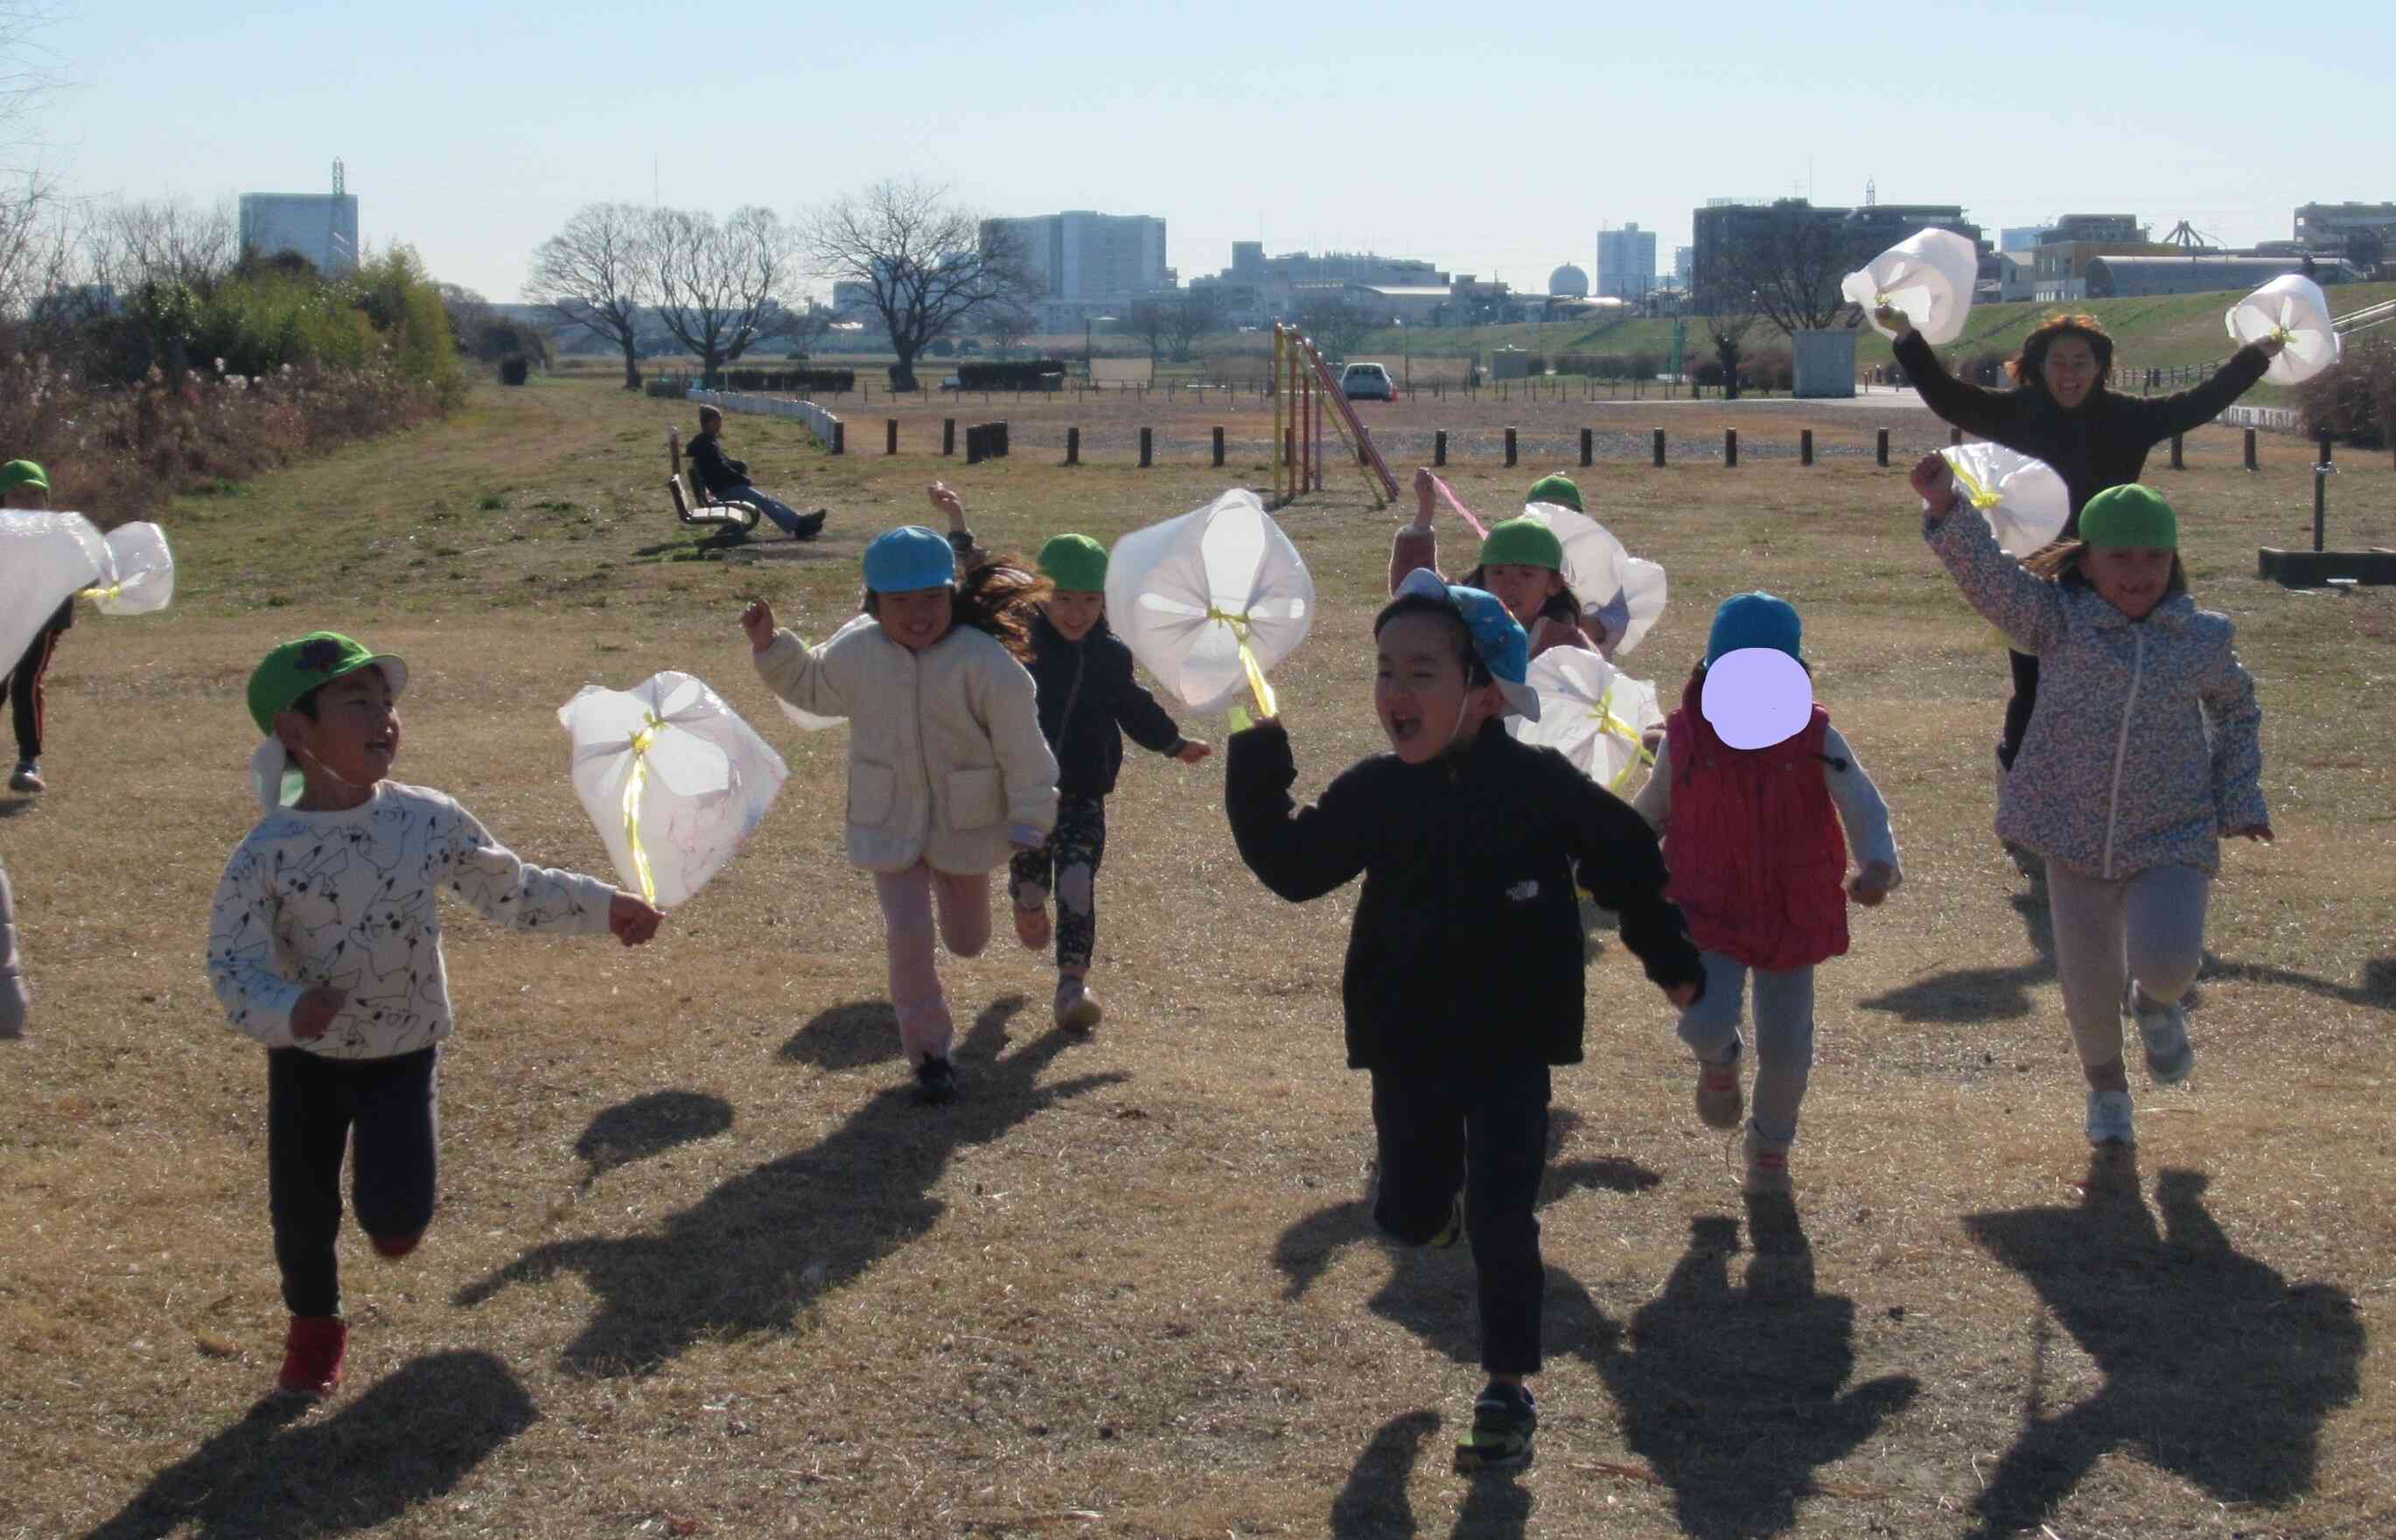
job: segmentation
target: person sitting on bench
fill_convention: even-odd
[[[823,510],[803,515],[758,489],[749,479],[745,461],[726,457],[718,440],[724,418],[720,410],[712,405],[699,406],[699,431],[687,448],[688,458],[699,485],[709,499],[752,504],[794,539],[813,538],[827,518]]]

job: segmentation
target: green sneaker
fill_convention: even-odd
[[[1471,1433],[1456,1447],[1455,1469],[1459,1473],[1518,1468],[1530,1463],[1537,1419],[1535,1399],[1526,1387],[1492,1381],[1476,1399]]]

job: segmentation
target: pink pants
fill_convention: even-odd
[[[937,897],[939,936],[953,955],[972,958],[985,949],[991,936],[992,918],[988,873],[959,874],[935,871],[921,860],[904,871],[873,873],[878,897],[885,916],[890,998],[897,1016],[904,1052],[912,1067],[949,1052],[954,1029],[935,965],[934,908]]]

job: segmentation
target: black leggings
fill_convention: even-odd
[[[2035,705],[2040,673],[2040,661],[2036,656],[2010,652],[2014,693],[2006,708],[1998,755],[2001,765],[2009,771],[2018,751]]]
[[[342,1215],[340,1175],[344,1154],[352,1146],[352,1198],[359,1226],[373,1239],[396,1241],[421,1233],[433,1215],[437,1180],[437,1046],[390,1058],[347,1060],[328,1058],[297,1047],[269,1052],[268,1156],[273,1239],[286,1308],[296,1317],[339,1314],[336,1239]]]

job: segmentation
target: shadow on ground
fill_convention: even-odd
[[[726,1132],[735,1121],[732,1105],[719,1096],[688,1091],[672,1090],[644,1095],[597,1113],[577,1142],[574,1152],[588,1164],[582,1185],[587,1188],[609,1172],[663,1153],[672,1148]]]
[[[410,1508],[447,1494],[489,1455],[532,1425],[539,1415],[528,1396],[499,1360],[481,1352],[458,1350],[418,1358],[328,1415],[305,1421],[307,1404],[291,1398],[270,1398],[176,1466],[161,1472],[118,1513],[88,1533],[84,1540],[160,1540],[170,1534],[195,1540],[289,1540],[372,1530],[403,1519]]]
[[[849,1281],[932,1228],[945,1205],[930,1192],[959,1148],[994,1140],[1055,1102],[1128,1078],[1109,1072],[1043,1086],[1039,1075],[1072,1040],[1055,1031],[1001,1057],[1008,1020],[1023,1007],[1021,997],[1006,997],[981,1014],[955,1050],[963,1095],[951,1106],[928,1109],[914,1102],[912,1082],[882,1091],[817,1145],[737,1176],[649,1230],[619,1238],[587,1237],[545,1244],[459,1292],[456,1303],[473,1307],[512,1284],[543,1282],[560,1272],[579,1272],[600,1300],[594,1315],[562,1354],[570,1370],[615,1375],[648,1374],[700,1339],[795,1330],[813,1298]]]
[[[1976,1215],[1963,1221],[1974,1241],[2032,1284],[2044,1308],[2030,1329],[2033,1374],[2021,1433],[1990,1479],[1977,1507],[1979,1536],[1993,1537],[2040,1526],[2103,1456],[2123,1450],[2190,1481],[2222,1503],[2287,1504],[2312,1490],[2323,1420],[2358,1397],[2365,1332],[2349,1295],[2323,1282],[2290,1284],[2265,1263],[2237,1252],[2201,1201],[2207,1179],[2190,1171],[2164,1170],[2155,1188],[2162,1226],[2141,1200],[2132,1156],[2096,1155],[2081,1204]],[[2047,1405],[2045,1363],[2050,1315],[2094,1358],[2106,1381],[2096,1395],[2057,1412]]]
[[[779,1051],[778,1057],[786,1062],[801,1062],[830,1070],[846,1070],[903,1057],[895,1009],[885,999],[832,1005],[810,1019]]]

